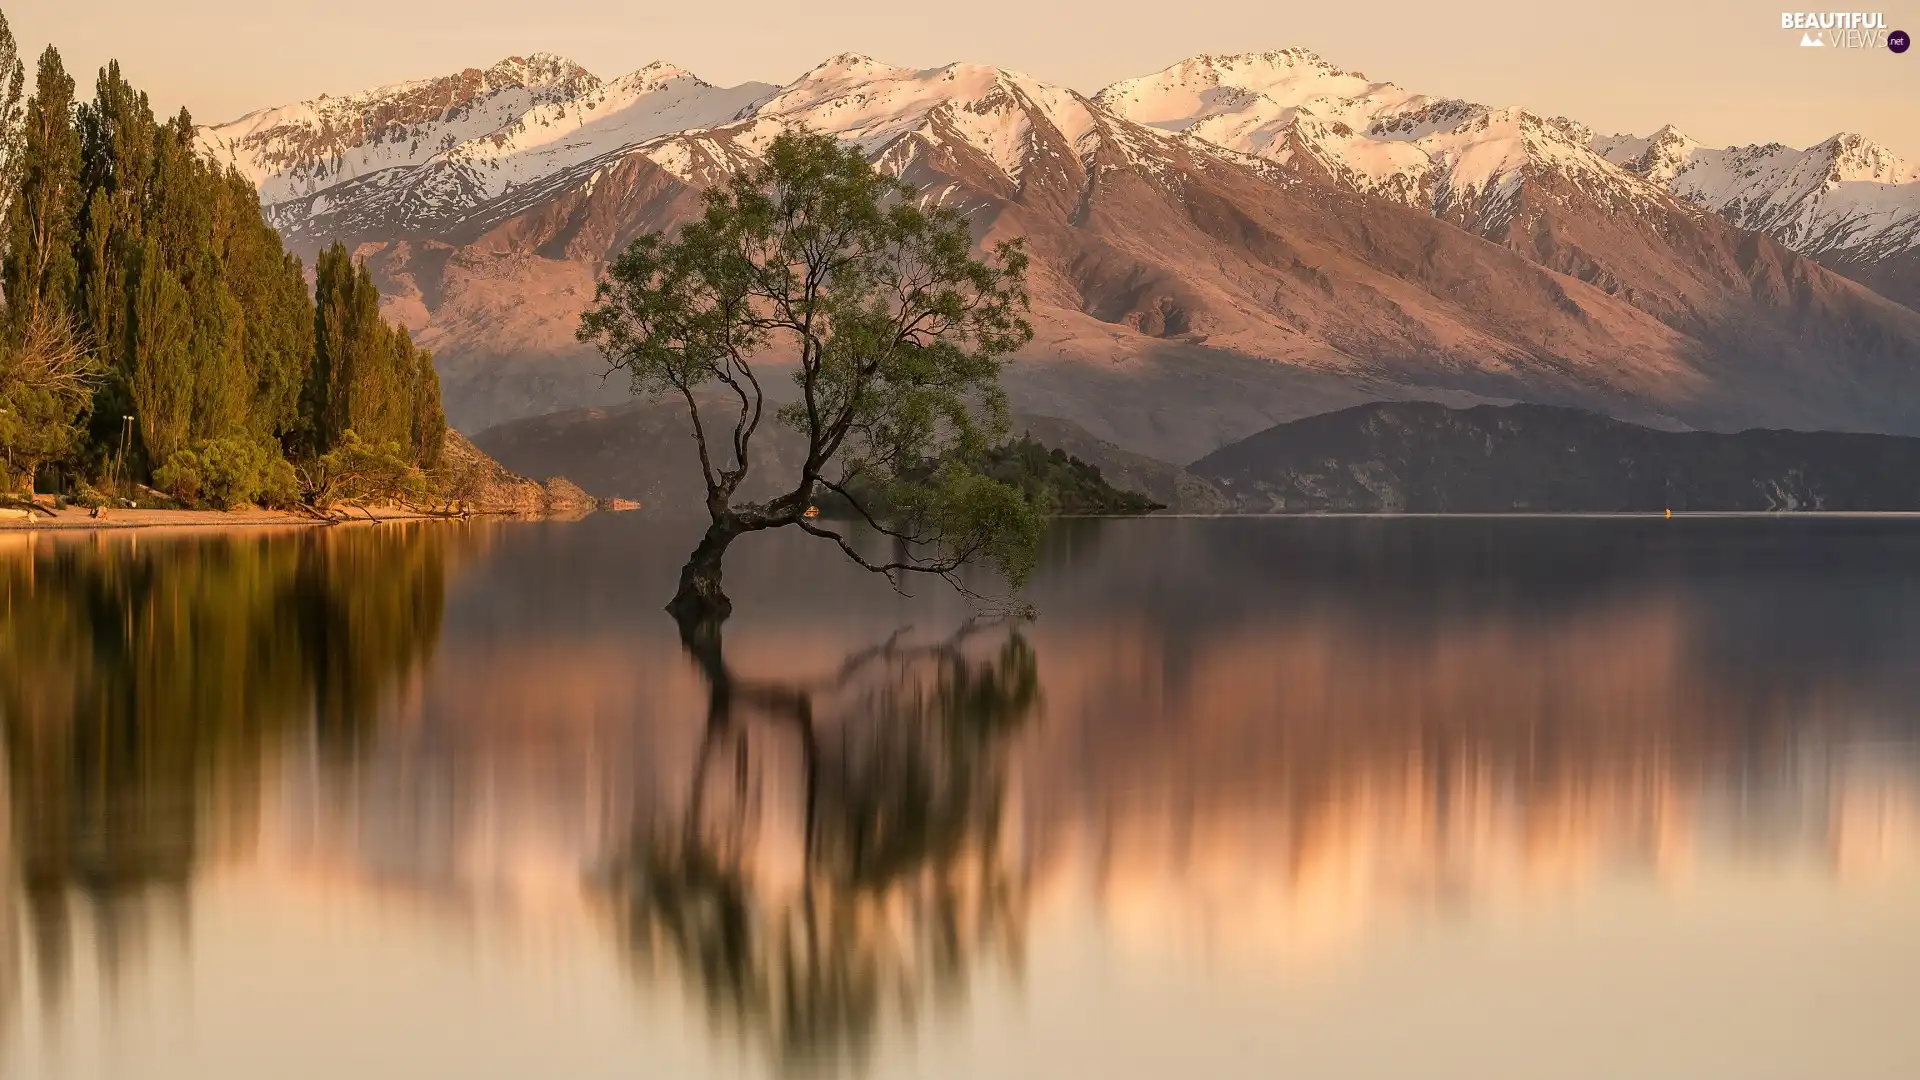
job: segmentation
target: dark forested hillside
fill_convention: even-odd
[[[1248,512],[1394,512],[1471,513],[1525,511],[1596,512],[1729,511],[1920,511],[1920,438],[1841,433],[1750,430],[1732,434],[1660,431],[1568,408],[1522,405],[1455,410],[1431,403],[1391,402],[1370,404],[1284,424],[1234,443],[1192,464],[1191,470],[1221,487]]]

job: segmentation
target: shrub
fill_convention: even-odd
[[[199,502],[204,481],[198,456],[190,450],[174,451],[163,465],[154,471],[153,478],[156,487],[188,504]]]
[[[156,486],[189,504],[203,502],[219,510],[250,503],[266,506],[289,506],[298,499],[298,483],[292,465],[282,456],[277,441],[236,435],[200,443],[194,450],[176,451],[154,475]]]
[[[284,457],[276,453],[268,465],[255,499],[260,505],[281,509],[293,507],[300,499],[299,482],[293,465]]]
[[[317,508],[325,509],[336,503],[362,504],[387,503],[414,504],[432,496],[426,476],[407,459],[405,448],[395,443],[363,443],[350,428],[335,448],[324,455],[302,463],[297,484],[302,501]]]
[[[207,499],[215,508],[226,509],[256,500],[265,485],[266,474],[277,451],[257,440],[243,436],[230,436],[203,444],[199,452]]]

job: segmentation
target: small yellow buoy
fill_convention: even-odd
[[[1672,517],[1672,512],[1669,507],[1665,512],[1665,517],[1669,519]]]

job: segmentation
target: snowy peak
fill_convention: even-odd
[[[201,129],[201,149],[218,160],[236,166],[260,188],[263,202],[272,204],[388,168],[416,164],[467,139],[484,136],[540,105],[564,100],[598,89],[600,81],[575,63],[551,54],[509,57],[484,70],[472,67],[451,75],[384,86],[342,97],[326,97],[256,112],[228,123]]]
[[[1649,137],[1621,136],[1593,139],[1593,147],[1610,161],[1652,182],[1669,186],[1677,174],[1686,168],[1701,145],[1669,124],[1662,127]]]
[[[1243,152],[1256,154],[1282,137],[1295,116],[1304,113],[1362,129],[1387,116],[1424,107],[1429,101],[1389,83],[1372,81],[1359,72],[1340,69],[1305,49],[1191,58],[1152,75],[1118,82],[1101,91],[1094,100],[1103,108],[1135,122],[1174,131],[1184,131]]]
[[[720,89],[675,65],[659,61],[607,83],[566,58],[538,52],[446,76],[391,85],[339,98],[325,97],[259,112],[200,131],[202,152],[238,168],[258,186],[269,221],[297,235],[319,214],[406,225],[429,219],[456,219],[476,206],[553,171],[673,132],[728,122],[775,89],[761,82]]]
[[[605,85],[610,93],[642,94],[684,81],[700,86],[709,86],[686,69],[664,61],[655,61],[635,71],[612,80]]]
[[[1920,248],[1920,168],[1861,135],[1844,132],[1803,150],[1776,143],[1722,148],[1705,147],[1667,126],[1648,137],[1618,136],[1594,140],[1594,147],[1619,165],[1749,230],[1766,232],[1799,251],[1849,262],[1872,261]]]
[[[1809,154],[1828,161],[1828,183],[1863,182],[1883,184],[1906,184],[1920,181],[1920,163],[1907,162],[1886,148],[1858,134],[1841,133],[1808,150]]]
[[[1498,110],[1462,100],[1427,96],[1337,66],[1304,49],[1192,58],[1154,74],[1113,84],[1096,96],[1099,105],[1129,120],[1188,135],[1329,180],[1336,185],[1442,215],[1478,231],[1496,230],[1504,225],[1521,184],[1531,172],[1553,171],[1611,203],[1623,198],[1662,198],[1657,189],[1639,183],[1588,147],[1592,134],[1575,122],[1512,108]]]
[[[1030,158],[1058,138],[1075,155],[1100,122],[1100,111],[1078,94],[1017,73],[989,66],[958,63],[924,70],[891,66],[854,53],[829,59],[764,99],[726,132],[695,132],[645,149],[650,158],[687,182],[705,182],[709,168],[732,166],[757,154],[780,132],[797,127],[832,135],[886,160],[890,168],[901,169],[912,152],[895,146],[946,146],[980,156],[1009,184],[1018,185]]]
[[[571,88],[583,81],[598,82],[586,69],[566,58],[550,53],[535,53],[527,57],[509,57],[498,62],[487,70],[486,75],[489,84],[497,87],[518,86],[530,89]]]
[[[1007,112],[1035,108],[1066,131],[1083,132],[1091,126],[1091,106],[1072,91],[1051,87],[1022,74],[988,66],[958,63],[925,70],[890,67],[864,57],[841,56],[817,67],[769,99],[757,111],[757,117],[801,124],[875,150],[905,132],[918,128],[936,111],[1006,119]],[[1000,132],[981,131],[989,141]]]

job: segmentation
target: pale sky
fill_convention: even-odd
[[[1841,130],[1862,132],[1910,159],[1920,158],[1920,51],[1800,49],[1797,33],[1780,29],[1781,0],[1632,0],[1570,4],[1553,0],[1358,0],[1311,4],[1222,0],[964,0],[942,3],[839,0],[811,4],[757,0],[328,0],[321,4],[256,0],[0,0],[28,56],[53,41],[89,94],[94,70],[112,56],[164,112],[186,105],[203,123],[229,119],[255,108],[488,64],[508,55],[555,51],[608,78],[658,59],[675,62],[713,83],[785,82],[833,54],[854,50],[893,64],[926,67],[960,60],[998,65],[1089,93],[1119,78],[1155,71],[1193,54],[1303,46],[1340,65],[1414,90],[1569,116],[1601,131],[1646,133],[1666,122],[1711,145],[1777,141],[1804,147]],[[1888,27],[1920,33],[1920,0],[1885,9]]]

